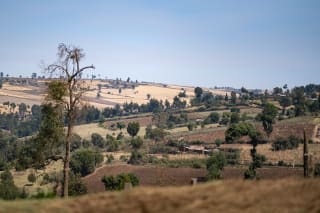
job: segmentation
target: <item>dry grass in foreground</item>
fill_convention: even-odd
[[[128,212],[132,213],[137,212],[181,212],[185,213],[192,212],[289,212],[320,212],[320,180],[314,179],[305,180],[301,179],[284,179],[277,181],[233,181],[217,182],[191,187],[149,188],[138,188],[128,192],[123,192],[103,193],[91,195],[65,200],[22,201],[10,202],[0,202],[0,212],[10,213],[15,212],[43,212],[47,213],[70,212],[93,212],[97,213],[102,212]]]

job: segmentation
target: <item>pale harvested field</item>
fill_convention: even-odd
[[[92,124],[87,124],[79,125],[74,127],[74,133],[78,134],[81,138],[86,139],[90,139],[92,134],[94,133],[98,133],[99,134],[103,137],[105,138],[107,134],[111,135],[116,136],[120,133],[120,130],[118,129],[114,131],[100,126],[96,123],[90,123]],[[145,134],[145,127],[140,127],[140,131],[138,132],[138,136],[143,137]],[[125,136],[129,137],[129,135],[126,130],[127,129],[123,129],[122,131],[124,135]]]
[[[148,93],[153,98],[165,101],[166,99],[170,102],[172,102],[174,97],[178,95],[184,88],[188,97],[184,99],[188,103],[190,99],[194,97],[194,87],[189,87],[174,85],[168,85],[165,87],[160,84],[145,84],[135,87],[135,89],[128,88],[126,89],[122,88],[122,91],[119,95],[119,90],[110,88],[102,87],[101,92],[101,96],[98,100],[97,96],[98,88],[98,84],[104,85],[109,83],[104,82],[100,80],[86,80],[82,83],[90,87],[90,91],[87,92],[84,97],[84,102],[97,107],[101,109],[105,107],[110,107],[116,104],[122,105],[124,103],[134,102],[140,104],[144,104],[148,102],[147,95]],[[42,103],[45,90],[44,83],[45,81],[39,80],[38,82],[43,86],[40,87],[28,86],[24,85],[22,86],[14,86],[4,83],[2,89],[0,89],[0,103],[7,101],[18,103],[22,103],[23,102],[29,105],[38,104]],[[227,93],[223,90],[217,90],[209,89],[214,94],[220,95],[224,95]]]
[[[274,164],[278,163],[278,161],[283,161],[288,164],[299,164],[299,165],[303,164],[303,146],[301,143],[298,149],[281,151],[272,151],[271,148],[271,144],[261,144],[257,146],[257,152],[266,156],[267,160],[267,162],[270,162]],[[240,157],[240,162],[242,163],[246,163],[251,162],[250,150],[253,147],[249,144],[224,144],[220,146],[223,148],[237,148],[241,150]],[[309,152],[312,156],[313,162],[320,162],[320,144],[309,144]]]

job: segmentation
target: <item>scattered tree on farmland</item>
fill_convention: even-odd
[[[273,90],[273,95],[278,95],[283,93],[283,91],[281,87],[275,87]]]
[[[71,139],[75,122],[77,115],[77,110],[80,105],[83,93],[88,89],[86,86],[81,86],[80,82],[83,72],[86,70],[96,68],[92,65],[90,66],[80,67],[80,61],[84,58],[84,54],[82,49],[72,46],[68,46],[64,44],[60,44],[58,47],[58,63],[49,65],[46,69],[48,72],[53,73],[59,74],[64,77],[59,81],[54,81],[49,85],[49,89],[47,98],[52,101],[64,106],[66,111],[66,115],[67,131],[65,143],[65,153],[63,175],[63,196],[68,198],[69,163],[70,165],[70,149]]]
[[[186,106],[186,101],[181,101],[179,97],[177,96],[175,96],[173,100],[173,102],[171,106],[173,108],[178,109],[185,108]]]
[[[220,124],[224,125],[228,125],[228,124],[230,120],[231,113],[227,112],[225,112],[222,114],[222,118],[221,119]]]
[[[239,123],[237,124],[232,124],[227,130],[225,134],[225,139],[227,143],[232,143],[241,137],[245,136],[249,136],[250,138],[250,142],[252,146],[252,148],[250,151],[252,161],[248,169],[245,173],[244,175],[245,179],[255,179],[257,176],[256,172],[256,168],[260,168],[262,165],[262,163],[266,160],[265,156],[261,155],[258,154],[256,148],[260,141],[261,141],[260,138],[261,134],[255,128],[252,124],[248,123]]]
[[[16,107],[16,104],[13,102],[10,103],[10,109],[11,107],[10,112],[11,110],[11,108],[14,113]],[[18,108],[20,109],[20,107]],[[19,110],[19,111],[20,111],[21,110]]]
[[[31,183],[35,183],[36,181],[36,177],[34,173],[30,173],[27,178],[29,179],[27,180]]]
[[[27,105],[24,103],[20,103],[19,106],[19,114],[21,119],[24,119],[26,110],[27,110]]]
[[[229,101],[229,97],[227,93],[225,95],[225,100],[226,102]]]
[[[82,177],[87,175],[93,172],[98,165],[102,162],[103,162],[103,156],[98,152],[94,150],[90,149],[80,149],[73,152],[70,163],[70,167],[73,173],[76,174],[80,174]]]
[[[235,123],[239,123],[240,119],[240,114],[236,112],[232,112],[234,113],[231,113],[230,122],[231,124]]]
[[[37,73],[32,73],[31,77],[32,79],[36,79],[37,77]]]
[[[205,120],[206,125],[207,124],[214,123],[218,123],[220,119],[220,117],[219,113],[215,112],[214,112],[210,113],[210,114]]]
[[[147,97],[148,101],[151,97],[151,96],[148,92]]]
[[[300,116],[305,114],[305,102],[304,87],[296,87],[292,90],[291,95],[292,93],[292,103],[295,107],[295,116]]]
[[[41,106],[41,122],[38,134],[35,139],[36,147],[37,151],[35,160],[40,164],[44,164],[44,160],[52,158],[53,159],[62,158],[64,157],[60,157],[61,153],[62,146],[64,142],[64,138],[65,134],[64,132],[63,113],[63,109],[61,105],[55,105],[51,103],[46,103]]]
[[[160,128],[154,128],[153,130],[151,126],[147,126],[146,131],[146,138],[149,138],[155,140],[157,142],[163,140],[166,135],[168,134],[164,129]]]
[[[231,102],[232,104],[236,104],[237,100],[237,97],[236,92],[232,91],[231,94]]]
[[[273,130],[273,124],[275,121],[276,115],[277,117],[278,112],[277,108],[272,104],[270,103],[266,103],[264,106],[261,116],[261,120],[263,125],[264,131],[267,133],[268,137],[269,137]]]
[[[9,170],[5,170],[0,176],[0,198],[4,199],[5,200],[13,200],[17,198],[19,194],[19,193],[18,189],[14,183],[13,177]]]
[[[194,91],[196,98],[201,98],[201,97],[203,93],[203,89],[199,87],[196,87],[194,90]]]
[[[138,133],[140,129],[140,124],[137,122],[131,122],[130,123],[129,122],[127,126],[127,130],[128,134],[132,137],[135,137]]]
[[[207,178],[210,180],[222,179],[222,175],[221,172],[223,171],[224,167],[226,164],[226,160],[224,155],[220,152],[218,153],[213,153],[211,157],[207,160],[206,165],[208,172]]]
[[[93,145],[100,148],[104,148],[105,144],[104,138],[99,134],[97,133],[93,133],[91,136],[91,141]]]
[[[285,112],[286,107],[287,107],[291,105],[291,98],[287,96],[282,96],[279,101],[279,102],[283,109],[282,108],[282,113],[284,116]]]

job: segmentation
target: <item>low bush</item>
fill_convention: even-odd
[[[30,173],[27,178],[30,183],[35,183],[36,181],[36,177],[34,173]]]
[[[106,154],[107,162],[107,163],[111,163],[114,159],[114,156],[111,154],[107,155]]]
[[[125,183],[131,183],[133,187],[134,186],[138,186],[139,184],[139,180],[137,176],[132,173],[123,173],[116,176],[104,176],[101,180],[104,184],[105,186],[105,190],[115,191],[116,190],[123,190],[125,185]]]
[[[69,196],[76,196],[83,195],[87,193],[87,188],[85,184],[83,183],[79,174],[73,174],[71,171],[69,174],[69,181],[68,192]]]

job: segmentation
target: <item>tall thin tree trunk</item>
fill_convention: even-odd
[[[64,198],[68,198],[68,192],[69,180],[70,162],[70,147],[72,132],[72,128],[73,126],[71,122],[70,121],[72,120],[69,120],[67,130],[65,153],[64,167],[63,174],[63,196]]]

